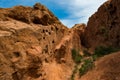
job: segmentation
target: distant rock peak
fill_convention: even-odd
[[[10,18],[18,20],[23,22],[31,24],[30,23],[45,25],[49,25],[57,23],[57,24],[61,24],[61,23],[56,16],[54,16],[52,12],[49,11],[46,7],[39,3],[37,3],[32,7],[34,8],[30,7],[18,6],[12,7],[14,8],[0,9],[0,20],[8,20]]]

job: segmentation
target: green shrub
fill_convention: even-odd
[[[79,70],[80,77],[81,76],[83,75],[93,68],[94,64],[92,60],[91,59],[88,59],[84,60],[84,63]]]
[[[74,80],[75,77],[75,73],[76,74],[78,69],[77,66],[77,64],[74,68],[73,72],[71,76],[71,80]]]
[[[95,60],[99,57],[95,54],[93,54],[92,57],[93,61],[97,61]]]
[[[110,47],[106,47],[100,46],[101,47],[97,47],[94,52],[94,54],[98,56],[99,57],[109,54],[113,52],[115,52],[119,50],[119,49],[111,47],[110,45]]]
[[[74,49],[71,50],[72,53],[72,57],[73,61],[77,64],[81,62],[82,57],[79,53],[79,52]]]

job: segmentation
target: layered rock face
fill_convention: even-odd
[[[109,46],[120,47],[120,4],[119,6],[120,2],[119,0],[110,0],[106,2],[102,5],[101,6],[96,13],[92,15],[89,19],[86,30],[85,31],[82,42],[83,45],[88,48],[92,48],[94,50],[95,47],[100,46]]]
[[[82,30],[73,29],[69,29],[62,24],[47,8],[39,3],[38,3],[33,6],[33,8],[30,7],[18,6],[12,8],[8,8],[6,9],[0,8],[0,80],[69,80],[71,76],[73,67],[74,65],[73,61],[71,58],[71,50],[72,48],[79,49],[81,48],[81,43],[79,35],[81,34]],[[83,26],[85,25],[79,25],[81,26],[76,26],[78,27]]]

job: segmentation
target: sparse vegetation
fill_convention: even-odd
[[[92,56],[93,60],[95,60],[99,57],[101,57],[105,55],[109,54],[113,52],[119,51],[119,49],[111,47],[112,46],[108,47],[100,46],[96,48],[93,55]]]
[[[97,61],[95,60],[99,57],[95,54],[93,54],[92,57],[93,61]]]
[[[71,80],[74,80],[75,74],[76,74],[78,69],[76,64],[73,71],[73,74],[71,76]]]
[[[73,62],[74,61],[76,64],[74,68],[73,72],[71,76],[71,80],[74,80],[75,76],[75,75],[79,69],[78,70],[78,66],[81,61],[83,57],[78,53],[80,52],[75,49],[73,49],[71,50]]]
[[[74,61],[76,64],[75,69],[74,67],[73,74],[71,76],[71,80],[74,80],[75,75],[78,71],[81,77],[82,76],[85,74],[95,66],[94,63],[94,62],[96,59],[105,55],[107,55],[113,52],[115,52],[119,50],[120,50],[120,49],[114,48],[110,46],[111,47],[98,46],[100,47],[96,47],[93,53],[93,55],[91,54],[86,50],[83,51],[84,55],[85,56],[82,56],[78,53],[80,52],[75,49],[70,50],[72,51],[72,57]],[[81,65],[81,67],[77,67],[80,66]]]
[[[80,77],[81,76],[83,75],[93,68],[94,64],[92,60],[93,59],[88,59],[84,60],[84,62],[79,70]]]
[[[80,63],[82,58],[82,56],[78,53],[80,52],[75,50],[77,49],[72,49],[71,53],[72,51],[72,58],[76,64]]]

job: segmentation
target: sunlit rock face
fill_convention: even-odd
[[[81,34],[83,30],[82,28],[78,29],[81,26],[85,27],[85,25],[80,25],[76,28],[69,29],[62,24],[46,7],[39,3],[37,3],[32,7],[16,6],[12,8],[0,8],[0,80],[69,80],[71,76],[74,64],[73,60],[71,58],[71,49],[75,48],[80,50],[81,46],[80,35]]]

